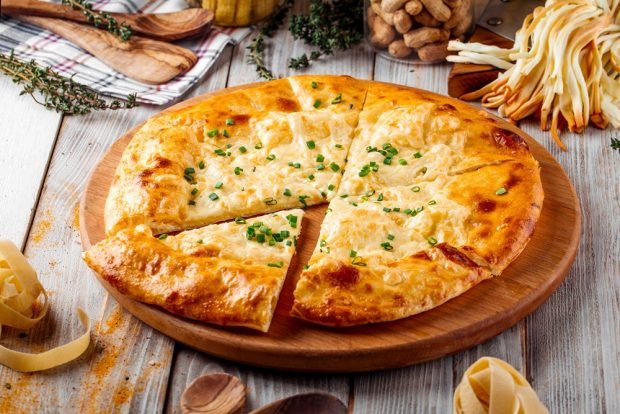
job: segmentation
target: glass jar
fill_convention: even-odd
[[[474,20],[474,8],[471,0],[365,0],[365,33],[369,44],[379,53],[398,60],[413,60],[417,59],[421,62],[431,63],[444,61],[448,55],[447,46],[449,40],[454,39],[463,40],[466,34],[472,29]]]
[[[191,7],[202,7],[213,11],[215,24],[223,26],[248,26],[266,18],[272,14],[281,2],[281,0],[185,0]]]

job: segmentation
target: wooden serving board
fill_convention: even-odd
[[[317,326],[289,316],[296,281],[315,246],[326,206],[309,207],[304,219],[297,254],[291,265],[270,331],[266,334],[241,328],[220,327],[178,317],[158,308],[135,301],[118,292],[103,280],[98,279],[120,304],[139,319],[174,339],[198,350],[227,359],[262,367],[311,372],[356,372],[400,367],[438,358],[481,343],[510,327],[536,309],[563,281],[575,257],[580,235],[581,219],[579,201],[567,176],[556,160],[536,141],[511,124],[496,118],[501,127],[514,131],[526,139],[535,158],[540,162],[545,199],[539,222],[532,239],[521,255],[498,277],[483,282],[464,294],[434,309],[399,321],[338,329]],[[104,204],[117,164],[138,126],[121,137],[109,150],[93,171],[81,201],[80,212],[80,230],[84,250],[104,238],[103,217]],[[198,97],[172,107],[166,111],[179,110],[211,95],[226,93],[229,89]]]

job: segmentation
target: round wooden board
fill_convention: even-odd
[[[575,257],[580,235],[581,216],[578,198],[567,176],[557,161],[535,140],[511,124],[496,118],[503,128],[512,130],[525,138],[534,156],[540,162],[545,199],[540,218],[532,239],[523,252],[501,276],[485,281],[462,295],[432,310],[398,321],[342,329],[334,329],[313,325],[289,316],[295,283],[315,246],[326,205],[307,208],[297,253],[290,268],[271,328],[267,334],[240,328],[219,327],[178,317],[156,307],[137,302],[123,295],[99,278],[104,286],[122,306],[142,321],[178,341],[198,350],[227,359],[262,367],[311,372],[357,372],[400,367],[438,358],[482,343],[510,327],[537,308],[563,281]],[[122,153],[139,125],[119,139],[93,170],[81,202],[80,213],[80,230],[84,250],[104,238],[103,211],[110,184]],[[176,110],[203,99],[207,94],[174,106],[166,111]]]

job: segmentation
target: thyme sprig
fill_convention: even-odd
[[[275,78],[270,69],[268,69],[264,62],[264,53],[266,46],[265,38],[273,36],[273,35],[283,23],[294,3],[294,0],[286,0],[278,7],[272,15],[260,28],[258,34],[250,43],[247,47],[249,51],[248,58],[248,62],[256,66],[256,71],[261,78],[268,80],[272,80]]]
[[[14,83],[23,87],[21,95],[30,94],[35,101],[50,110],[54,110],[68,115],[75,114],[87,114],[94,110],[130,108],[137,106],[136,94],[129,94],[125,103],[115,99],[108,103],[97,92],[86,86],[76,82],[71,78],[64,77],[50,68],[40,66],[33,60],[29,62],[18,60],[12,52],[8,55],[0,53],[0,72],[10,77]]]
[[[93,10],[92,4],[84,0],[62,0],[62,4],[69,6],[73,9],[79,11],[87,18],[88,22],[96,27],[104,27],[109,32],[120,38],[123,41],[129,40],[133,33],[131,27],[125,23],[119,24],[108,12],[97,10]]]

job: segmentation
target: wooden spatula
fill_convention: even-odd
[[[123,41],[109,32],[95,28],[68,21],[52,18],[29,16],[14,16],[18,19],[46,29],[66,39],[86,50],[114,69],[132,79],[148,84],[160,84],[165,83],[191,68],[197,62],[197,57],[192,51],[176,45],[133,35],[129,40]]]
[[[149,13],[140,14],[118,13],[109,13],[120,24],[125,23],[132,27],[133,33],[156,39],[168,41],[176,40],[196,35],[209,29],[213,20],[213,12],[209,10],[200,8],[192,8],[176,12],[155,14]],[[56,3],[51,3],[35,0],[3,0],[0,4],[0,13],[10,15],[29,15],[43,17],[50,17],[86,23],[87,19],[80,11],[71,9],[71,7]]]

